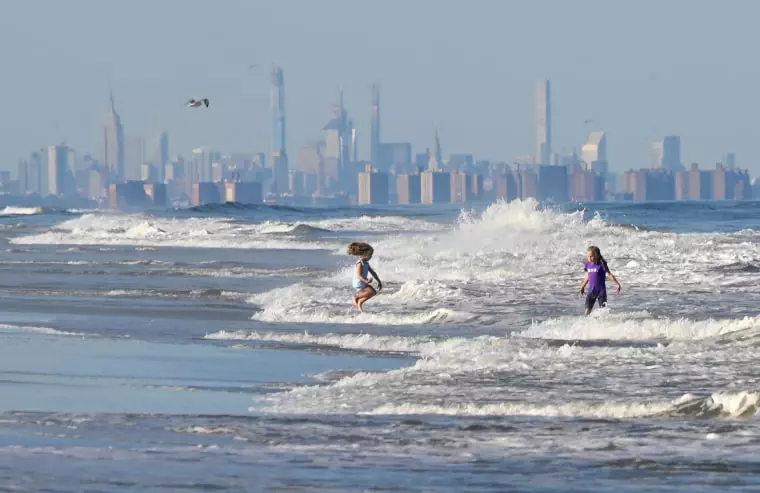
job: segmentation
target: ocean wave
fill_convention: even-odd
[[[298,237],[274,237],[260,233],[261,225],[236,222],[229,218],[166,218],[154,217],[144,214],[96,214],[86,214],[59,224],[47,231],[35,234],[20,236],[10,240],[13,244],[93,245],[127,245],[143,247],[159,247],[163,246],[201,248],[225,248],[298,249],[303,250],[324,249],[328,246],[312,239],[303,240]]]
[[[212,340],[250,341],[265,342],[275,342],[307,346],[330,347],[371,352],[402,353],[410,353],[414,354],[421,353],[427,347],[438,342],[434,337],[412,337],[382,336],[367,334],[347,334],[343,335],[329,334],[289,333],[234,331],[221,330],[216,332],[206,334],[204,338]]]
[[[174,210],[180,212],[188,212],[208,214],[217,214],[221,215],[236,214],[251,212],[274,213],[303,213],[305,210],[294,207],[281,205],[251,204],[244,204],[236,202],[226,202],[222,204],[207,204],[185,208],[179,208]]]
[[[390,404],[359,414],[378,415],[437,415],[460,416],[525,416],[548,417],[572,417],[612,419],[656,418],[702,419],[724,419],[749,418],[756,415],[760,406],[760,392],[741,391],[739,392],[718,392],[708,396],[695,396],[687,393],[674,401],[634,402],[565,402],[553,404],[536,404],[524,402],[508,402],[492,404],[469,404],[449,406],[441,405]]]
[[[694,341],[708,339],[760,328],[760,316],[735,319],[720,319],[692,320],[685,318],[672,319],[651,317],[647,312],[606,313],[602,310],[597,310],[589,317],[567,317],[555,318],[534,324],[528,329],[515,333],[515,337],[530,338],[549,340],[599,340],[670,341]]]
[[[76,332],[64,331],[59,330],[47,327],[24,325],[0,324],[0,330],[11,332],[24,332],[48,335],[67,336],[76,336],[80,337],[87,336],[88,334]]]

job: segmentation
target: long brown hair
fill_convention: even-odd
[[[595,246],[590,246],[587,251],[590,251],[592,255],[592,261],[597,264],[606,264],[606,261],[602,255],[599,247]]]
[[[348,245],[347,249],[347,253],[350,255],[365,257],[372,255],[374,251],[373,247],[367,243],[363,242],[353,242]]]

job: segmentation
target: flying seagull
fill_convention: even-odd
[[[209,98],[205,98],[200,100],[190,99],[186,104],[187,107],[191,107],[196,108],[202,106],[200,105],[205,105],[207,108],[209,105]]]

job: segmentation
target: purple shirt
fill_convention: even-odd
[[[606,294],[606,275],[608,271],[606,263],[600,263],[586,262],[584,268],[584,269],[588,274],[588,288],[589,294],[599,295],[602,294]]]

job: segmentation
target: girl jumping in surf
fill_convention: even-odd
[[[616,295],[620,293],[621,285],[609,268],[606,261],[603,257],[599,248],[595,246],[590,246],[587,251],[587,261],[584,267],[586,274],[580,289],[581,296],[585,294],[587,284],[588,286],[588,292],[585,303],[585,315],[589,315],[597,301],[600,307],[605,307],[607,303],[606,280],[608,274],[617,285]]]
[[[369,263],[373,255],[374,249],[369,244],[361,242],[354,242],[349,245],[347,250],[348,254],[361,257],[357,261],[353,276],[353,287],[355,291],[353,302],[359,311],[363,313],[363,304],[368,300],[377,294],[377,290],[371,285],[373,280],[377,280],[378,289],[382,289],[382,283],[378,275],[371,267]],[[373,277],[368,277],[370,273]]]

